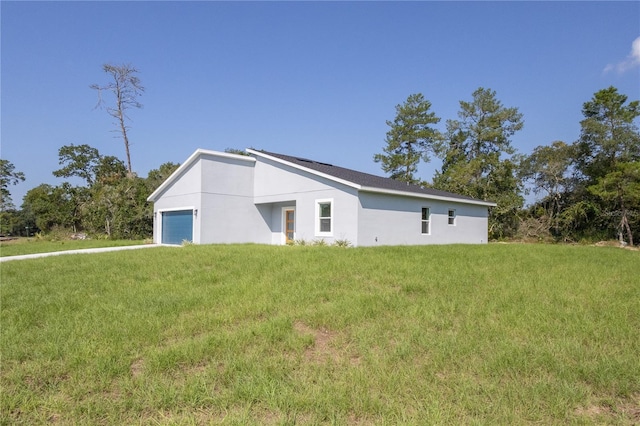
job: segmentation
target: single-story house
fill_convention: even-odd
[[[398,181],[303,158],[251,149],[244,155],[198,149],[147,198],[154,203],[154,243],[179,244],[185,241],[202,244],[215,243],[254,243],[279,245],[298,240],[312,241],[322,239],[331,244],[341,240],[355,246],[470,243],[475,244],[487,243],[488,233],[488,210],[494,203]]]

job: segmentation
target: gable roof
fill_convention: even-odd
[[[203,155],[215,156],[234,159],[244,161],[253,162],[257,161],[253,158],[248,156],[216,151],[201,149],[199,148],[164,181],[147,199],[146,201],[155,202],[160,194],[169,186],[187,169]]]
[[[407,183],[392,179],[361,172],[333,165],[304,158],[285,155],[259,150],[247,149],[246,151],[256,156],[270,159],[277,162],[292,165],[296,168],[305,170],[313,174],[327,178],[353,187],[361,191],[392,194],[450,201],[489,206],[496,206],[495,203],[449,192]]]

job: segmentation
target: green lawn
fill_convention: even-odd
[[[76,240],[52,241],[39,240],[34,238],[18,238],[20,239],[0,242],[0,257],[40,253],[53,252],[82,249],[109,247],[144,244],[143,240]]]
[[[157,249],[55,257],[1,264],[0,424],[445,424],[640,424],[640,253],[616,248],[492,244],[481,246],[442,246],[361,248],[260,246],[256,245],[162,247]]]

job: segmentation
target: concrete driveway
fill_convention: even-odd
[[[165,246],[178,247],[181,246],[156,244],[147,244],[143,245],[123,246],[115,247],[97,248],[87,249],[83,249],[63,251],[42,253],[38,253],[23,255],[0,257],[0,263],[9,261],[18,260],[30,259],[53,256],[72,254],[93,253],[97,253],[115,251],[130,250],[141,249]]]

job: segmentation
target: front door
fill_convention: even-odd
[[[285,240],[287,244],[294,242],[295,224],[295,211],[292,209],[286,209],[284,213],[285,236]]]

